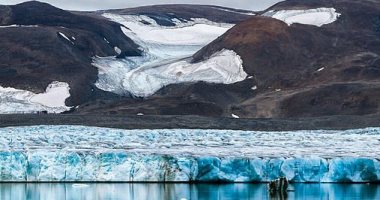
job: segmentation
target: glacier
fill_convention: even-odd
[[[233,24],[217,23],[206,19],[196,18],[185,21],[177,19],[171,19],[177,25],[173,27],[161,26],[153,19],[148,16],[142,15],[122,15],[107,13],[102,15],[110,20],[120,23],[126,27],[121,27],[124,34],[140,45],[143,51],[143,56],[139,57],[128,57],[124,59],[117,59],[113,57],[95,57],[92,64],[99,69],[98,79],[95,85],[102,90],[112,92],[121,95],[131,94],[140,97],[147,97],[153,94],[163,87],[171,84],[203,81],[212,83],[231,84],[245,80],[247,75],[243,68],[242,58],[232,50],[224,49],[216,53],[203,62],[197,63],[191,63],[191,56],[203,47],[224,33],[233,26]]]
[[[336,12],[336,8],[315,8],[317,9],[299,10],[276,10],[278,11],[272,10],[267,12],[262,15],[274,18],[282,21],[288,24],[289,26],[295,23],[310,25],[321,27],[321,26],[335,22],[341,15],[340,13]]]
[[[266,182],[284,176],[293,182],[322,182],[326,183],[345,182],[375,182],[380,181],[380,128],[370,128],[353,130],[335,131],[324,130],[271,132],[253,131],[167,129],[169,130],[131,130],[78,126],[29,126],[0,128],[0,181],[26,182],[176,182]]]

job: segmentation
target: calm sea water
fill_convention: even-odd
[[[242,200],[271,199],[275,200],[280,199],[300,199],[311,200],[316,199],[320,200],[329,199],[334,200],[339,199],[346,200],[356,199],[360,200],[367,199],[380,199],[380,185],[354,184],[296,184],[291,186],[294,191],[289,191],[287,196],[274,196],[270,197],[265,184],[224,184],[220,185],[210,184],[11,184],[0,184],[0,199],[5,200],[100,200],[191,200],[234,200],[240,199]]]

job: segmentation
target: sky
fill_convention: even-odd
[[[97,10],[117,8],[137,7],[138,6],[160,4],[201,4],[216,5],[228,7],[244,9],[249,10],[262,10],[280,1],[281,0],[38,0],[40,1],[49,3],[57,7],[69,10],[87,10],[85,11],[93,10]],[[20,3],[27,0],[0,0],[0,4],[4,5],[8,5]]]

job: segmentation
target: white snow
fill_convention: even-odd
[[[283,21],[289,25],[296,23],[316,26],[321,27],[321,26],[335,22],[341,14],[336,12],[336,8],[315,8],[317,9],[299,10],[282,10],[274,11],[276,10],[268,11],[262,15],[267,16]]]
[[[115,46],[117,47],[114,47],[114,49],[117,54],[121,54],[122,52],[122,51],[119,47]]]
[[[0,28],[35,28],[40,26],[37,25],[20,25],[14,24],[12,25],[0,26]]]
[[[151,181],[155,182],[162,181],[184,182],[193,180],[204,181],[215,181],[222,180],[234,182],[247,182],[268,181],[283,176],[295,182],[335,182],[348,181],[357,182],[380,181],[380,128],[370,128],[353,130],[333,131],[322,130],[306,131],[291,131],[275,132],[216,130],[189,130],[185,129],[159,130],[126,130],[77,126],[33,126],[31,127],[16,127],[0,128],[0,164],[2,168],[0,175],[0,181]]]
[[[231,114],[232,117],[236,119],[237,119],[241,118],[239,116],[235,114]]]
[[[324,67],[321,68],[316,71],[319,72],[320,72],[324,70],[326,68]]]
[[[253,15],[251,16],[256,15],[254,12],[242,12],[229,9],[221,8],[217,7],[213,7],[216,9],[228,12],[240,14],[245,15]]]
[[[99,68],[99,78],[96,84],[97,87],[103,90],[116,93],[121,95],[131,93],[136,96],[143,97],[150,96],[163,87],[172,84],[178,83],[204,81],[214,83],[218,83],[229,84],[241,81],[247,76],[242,67],[242,60],[235,52],[228,50],[223,50],[217,53],[204,62],[192,64],[188,60],[189,57],[201,48],[224,33],[234,25],[230,24],[215,23],[205,19],[192,19],[186,22],[183,22],[177,19],[172,20],[177,25],[173,27],[167,27],[158,25],[155,21],[147,16],[141,15],[137,16],[133,15],[120,15],[106,13],[102,15],[125,26],[121,27],[124,33],[142,47],[144,54],[142,57],[129,57],[122,60],[108,57],[104,58],[94,58],[93,65]],[[145,24],[141,21],[149,22],[150,24]]]
[[[255,90],[259,89],[258,88],[257,86],[254,86],[250,89]]]
[[[74,45],[74,42],[73,41],[68,38],[70,37],[67,37],[64,33],[60,32],[58,32],[59,34],[60,35],[65,39]]]
[[[155,21],[147,16],[142,15],[138,16],[132,15],[121,15],[106,13],[103,16],[126,26],[128,29],[123,28],[124,33],[140,44],[143,43],[165,44],[170,45],[205,45],[224,33],[234,25],[228,24],[217,23],[204,19],[191,19],[194,21],[189,21],[185,23],[178,20],[173,22],[178,22],[177,26],[173,27],[166,27],[158,25]],[[150,26],[141,22],[143,20],[151,23]]]
[[[209,59],[199,63],[190,63],[187,61],[181,61],[166,65],[162,65],[157,67],[149,67],[137,68],[128,72],[124,77],[123,82],[124,89],[136,96],[143,97],[150,96],[163,87],[171,84],[189,82],[194,82],[203,81],[213,83],[217,83],[230,84],[242,81],[246,78],[247,75],[244,71],[241,58],[234,51],[228,50],[223,50],[211,56]]]
[[[0,114],[21,113],[35,113],[39,111],[46,111],[50,113],[60,113],[71,109],[65,105],[65,100],[71,96],[69,92],[70,88],[67,83],[59,82],[52,82],[47,88],[45,92],[37,94],[29,91],[16,89],[12,88],[5,88],[0,86]]]

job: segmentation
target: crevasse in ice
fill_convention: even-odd
[[[127,130],[74,126],[35,126],[31,127],[5,128],[0,129],[1,136],[0,141],[1,148],[0,157],[0,181],[122,181],[139,182],[143,181],[156,182],[222,181],[229,182],[266,182],[284,175],[293,182],[372,182],[380,180],[380,165],[379,158],[380,128],[375,128],[341,131],[298,131],[276,132],[240,131],[218,130]]]

